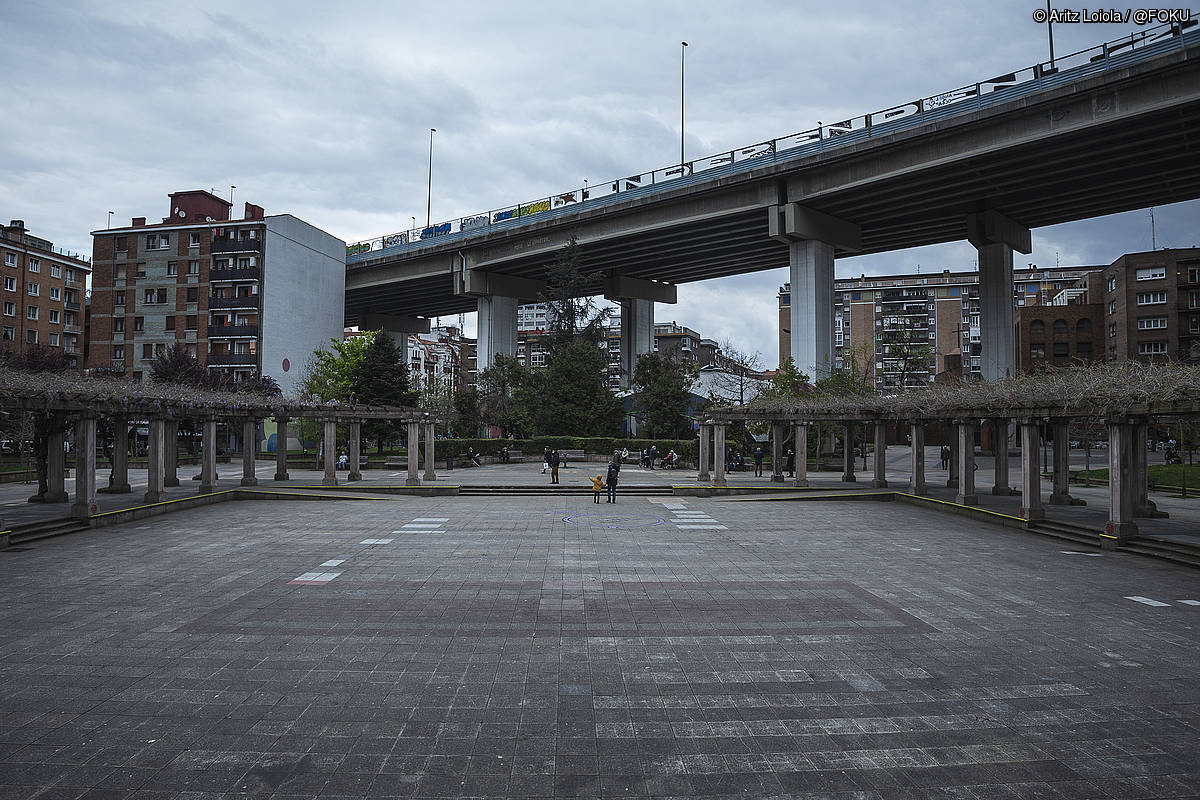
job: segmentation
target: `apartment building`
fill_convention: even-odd
[[[82,306],[87,278],[92,266],[85,257],[56,248],[52,242],[29,234],[23,220],[14,220],[0,228],[0,279],[3,283],[0,298],[0,349],[18,350],[30,345],[40,345],[61,350],[73,366],[80,366],[84,344]]]
[[[311,353],[342,333],[345,277],[345,244],[341,240],[289,214],[265,215],[263,207],[246,202],[242,219],[231,219],[231,203],[209,192],[199,190],[170,193],[170,214],[159,223],[148,225],[145,217],[134,218],[129,226],[92,232],[94,244],[88,368],[118,369],[135,378],[145,378],[155,357],[179,341],[208,369],[229,373],[235,381],[256,374],[271,376],[287,394],[297,387],[300,373]]]
[[[981,362],[981,340],[978,272],[944,272],[931,275],[898,275],[841,279],[835,280],[832,333],[835,370],[855,367],[866,373],[879,390],[930,384],[935,375],[961,363],[964,372],[979,375]],[[1033,266],[1014,271],[1013,309],[1050,304],[1078,290],[1079,281],[1088,274],[1100,270],[1100,266],[1058,267],[1044,270]],[[785,284],[778,293],[780,364],[790,356],[790,285]]]
[[[1200,362],[1200,248],[1160,250],[1125,254],[1087,282],[1079,301],[1099,305],[1103,320],[1103,351],[1105,360],[1144,359],[1154,361]]]

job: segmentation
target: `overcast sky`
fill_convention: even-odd
[[[680,40],[686,40],[688,157],[706,155],[888,107],[1046,60],[1047,30],[1031,19],[1038,2],[940,3],[660,2],[293,2],[106,3],[7,3],[0,31],[0,65],[5,79],[0,216],[24,219],[33,234],[90,254],[90,230],[137,216],[165,217],[168,192],[201,188],[262,205],[268,213],[291,213],[350,242],[404,229],[425,215],[429,128],[435,128],[431,212],[435,222],[546,196],[554,192],[672,164],[678,160]],[[787,278],[783,269],[680,287],[678,306],[657,306],[657,320],[674,320],[747,351],[760,351],[767,367],[777,360],[776,290]],[[1034,252],[1017,263],[1106,264],[1125,252],[1151,248],[1149,214],[1141,211],[1034,231]],[[838,276],[974,268],[974,250],[965,242],[838,261]],[[1155,209],[1158,247],[1200,245],[1200,201]],[[1055,25],[1055,53],[1060,56],[1129,33],[1136,25]]]

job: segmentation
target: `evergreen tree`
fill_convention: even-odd
[[[410,406],[416,403],[418,393],[409,389],[408,367],[400,360],[400,352],[390,335],[383,331],[378,331],[370,338],[370,342],[353,368],[351,383],[352,393],[357,404],[388,406]],[[363,431],[367,438],[376,440],[379,451],[382,452],[384,441],[398,434],[396,423],[381,420],[363,422]]]
[[[687,415],[691,389],[698,377],[698,371],[695,365],[690,363],[678,363],[657,353],[648,353],[638,358],[632,381],[635,398],[641,411],[641,418],[649,438],[675,438],[690,435],[691,422]]]
[[[483,425],[483,419],[481,413],[481,400],[479,390],[474,386],[465,386],[455,392],[452,399],[453,407],[451,427],[454,435],[459,438],[473,438],[479,435],[480,429]]]
[[[530,370],[519,363],[514,357],[498,354],[492,366],[481,371],[477,380],[480,412],[483,423],[500,427],[502,435],[512,434],[521,439],[533,433],[540,399],[537,391],[538,379]]]

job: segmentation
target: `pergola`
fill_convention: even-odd
[[[1200,417],[1200,368],[1185,365],[1126,363],[1065,369],[988,382],[959,382],[937,385],[893,396],[864,395],[793,398],[760,398],[747,405],[713,409],[700,426],[700,480],[726,485],[724,473],[725,427],[735,420],[770,424],[774,459],[772,481],[783,483],[783,444],[789,425],[795,429],[797,459],[794,486],[807,486],[807,440],[809,427],[820,422],[845,426],[842,481],[854,481],[853,426],[862,425],[873,430],[876,457],[872,486],[888,487],[885,470],[886,433],[888,424],[910,426],[911,471],[910,494],[927,495],[924,458],[925,427],[934,422],[953,425],[950,487],[955,488],[957,504],[979,505],[975,483],[974,440],[981,423],[995,427],[995,442],[1006,443],[1010,424],[1018,426],[1021,449],[1021,516],[1031,523],[1045,518],[1038,460],[1043,425],[1049,425],[1053,447],[1053,487],[1048,503],[1070,506],[1068,426],[1075,420],[1100,420],[1107,427],[1110,509],[1103,542],[1114,547],[1136,536],[1135,517],[1152,517],[1158,511],[1148,497],[1147,468],[1147,430],[1152,421]],[[1008,447],[996,446],[993,495],[1010,495]],[[709,439],[718,455],[709,473]]]
[[[408,486],[421,485],[418,470],[418,444],[423,427],[425,446],[425,479],[434,480],[434,414],[421,408],[366,406],[204,390],[166,384],[130,383],[116,379],[60,374],[26,374],[0,369],[0,411],[37,413],[50,419],[46,440],[40,443],[47,463],[47,490],[40,499],[51,503],[66,502],[64,441],[66,429],[73,426],[77,475],[71,517],[85,519],[96,512],[96,436],[98,419],[113,420],[116,433],[112,463],[112,493],[131,492],[128,480],[128,426],[131,421],[146,421],[149,434],[146,504],[163,500],[165,487],[178,485],[178,427],[183,420],[198,423],[201,433],[200,495],[215,491],[217,426],[219,422],[242,426],[242,486],[255,486],[255,428],[262,419],[273,418],[284,427],[291,420],[310,419],[323,423],[324,446],[324,485],[337,485],[335,454],[338,423],[348,423],[349,482],[360,480],[361,426],[364,421],[383,420],[408,425]],[[289,481],[286,436],[276,449],[275,481]]]

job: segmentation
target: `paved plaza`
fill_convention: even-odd
[[[242,501],[0,550],[0,797],[87,798],[381,797],[1132,798],[1200,796],[1200,573],[1163,562],[1118,553],[1079,553],[1054,540],[895,503],[805,503],[632,496],[612,507],[583,497],[391,497],[363,502]]]

